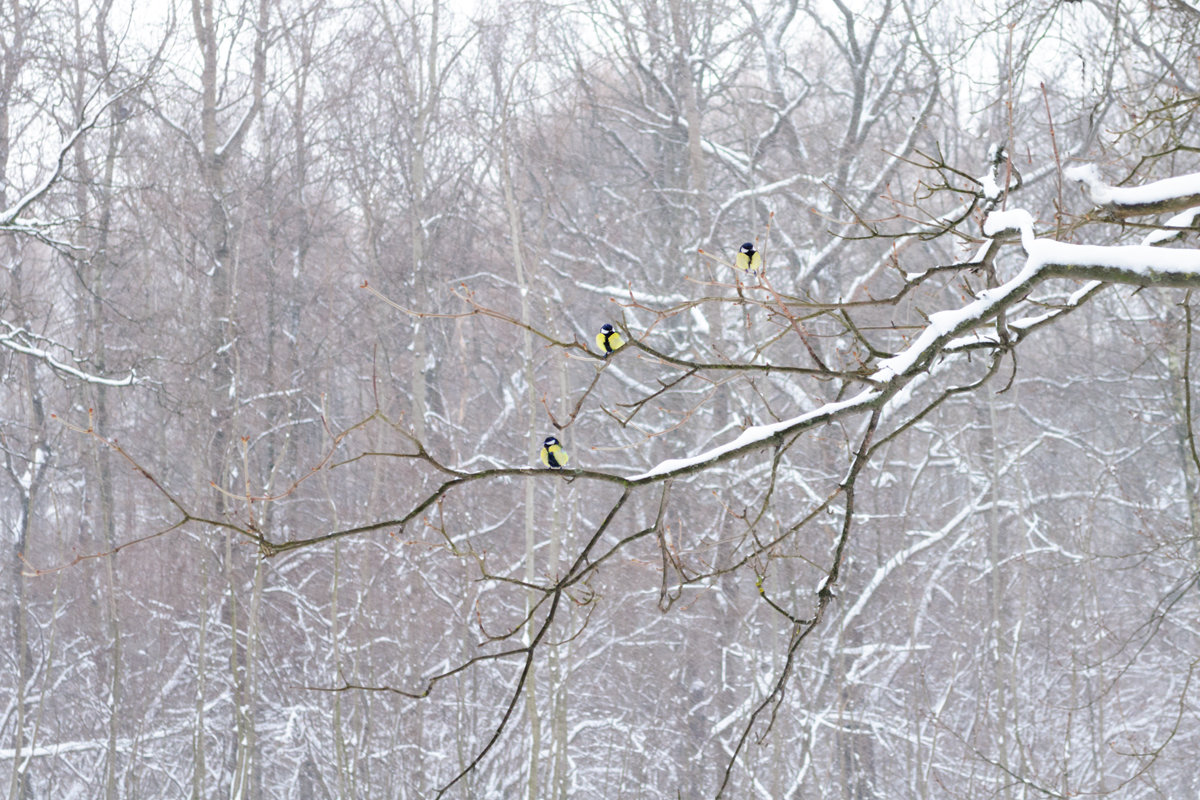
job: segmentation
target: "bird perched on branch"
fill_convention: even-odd
[[[605,359],[611,353],[622,347],[625,343],[621,334],[614,329],[613,325],[605,323],[602,327],[601,331],[596,337],[597,345]]]
[[[540,458],[543,464],[552,469],[560,469],[569,461],[569,456],[555,437],[551,436],[546,438],[540,451]]]
[[[760,253],[756,249],[754,243],[750,242],[745,242],[740,248],[735,258],[735,267],[752,275],[758,275],[762,267],[762,258]]]

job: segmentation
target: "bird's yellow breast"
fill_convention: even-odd
[[[560,445],[556,444],[548,447],[542,446],[540,453],[540,458],[544,465],[548,467],[560,467],[565,466],[569,459],[568,454],[564,451]]]
[[[597,335],[596,340],[598,348],[601,352],[606,354],[616,351],[624,345],[624,341],[619,332],[606,333],[603,332]]]
[[[741,252],[737,253],[735,262],[735,266],[739,269],[748,272],[757,274],[760,271],[762,262],[760,253],[756,251],[752,254],[748,254]]]

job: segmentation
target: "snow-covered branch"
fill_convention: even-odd
[[[1134,187],[1114,187],[1104,182],[1095,164],[1085,164],[1066,168],[1064,176],[1081,184],[1083,192],[1090,202],[1115,216],[1121,217],[1170,212],[1178,212],[1200,205],[1200,172],[1176,176]]]
[[[1016,231],[1027,256],[1025,266],[1004,285],[979,292],[973,301],[958,308],[930,314],[926,328],[902,351],[879,362],[870,379],[875,385],[848,399],[833,402],[793,418],[766,425],[749,427],[735,439],[687,459],[670,459],[630,479],[636,482],[662,479],[687,474],[776,443],[803,430],[878,406],[891,398],[938,357],[961,349],[962,338],[1025,298],[1034,287],[1054,277],[1092,281],[1074,296],[1082,301],[1095,295],[1098,282],[1141,286],[1200,287],[1200,250],[1163,249],[1149,245],[1107,246],[1070,244],[1035,237],[1032,216],[1024,209],[992,213],[985,222],[985,234],[994,237]],[[1036,327],[1037,318],[1025,322],[1027,327]]]
[[[81,137],[96,125],[104,111],[120,98],[125,92],[116,92],[103,102],[74,129],[60,144],[53,168],[33,187],[8,208],[0,212],[0,230],[19,230],[25,232],[32,232],[44,226],[46,223],[20,218],[27,208],[42,197],[61,176],[67,155]]]
[[[138,379],[132,369],[127,376],[118,379],[105,377],[84,371],[55,357],[46,346],[39,346],[38,341],[50,347],[66,350],[65,346],[16,326],[4,320],[0,320],[4,330],[0,332],[0,345],[17,352],[35,357],[55,370],[89,383],[117,387],[133,385]]]

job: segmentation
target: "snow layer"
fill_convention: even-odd
[[[1186,210],[1173,216],[1166,221],[1165,225],[1172,228],[1190,228],[1195,226],[1197,216],[1200,212],[1200,205]],[[1148,234],[1143,241],[1143,245],[1154,245],[1166,243],[1180,236],[1183,231],[1175,230],[1156,230]]]
[[[738,450],[759,444],[795,426],[832,416],[838,412],[857,407],[865,406],[879,396],[879,391],[872,389],[862,392],[850,399],[825,405],[819,408],[793,418],[775,423],[748,427],[738,437],[727,443],[720,445],[691,458],[681,459],[669,459],[662,462],[647,472],[631,477],[631,481],[640,481],[668,474],[682,472]]]
[[[1146,245],[1114,246],[1082,245],[1035,238],[1032,215],[1022,209],[993,212],[985,219],[984,232],[991,237],[1008,230],[1018,230],[1027,256],[1025,266],[1005,284],[979,293],[973,301],[961,307],[931,314],[928,326],[900,353],[882,361],[869,379],[874,386],[849,399],[832,403],[780,422],[749,427],[733,440],[690,458],[665,460],[646,472],[631,477],[632,482],[681,473],[737,452],[750,450],[787,431],[793,431],[806,423],[818,423],[855,409],[865,409],[886,396],[890,411],[903,404],[908,396],[901,391],[937,354],[946,352],[948,344],[1022,299],[1038,282],[1050,277],[1071,277],[1090,281],[1072,296],[1081,298],[1095,289],[1097,280],[1122,282],[1135,285],[1200,286],[1200,250],[1167,249]],[[1200,191],[1200,176],[1195,185]]]
[[[1114,187],[1103,182],[1095,163],[1071,166],[1064,170],[1064,177],[1082,183],[1088,198],[1098,206],[1143,206],[1195,195],[1200,196],[1200,172],[1177,176],[1134,187]]]

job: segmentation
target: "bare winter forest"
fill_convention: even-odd
[[[1200,456],[1196,440],[1200,265],[1200,7],[1195,0],[944,2],[929,0],[503,0],[476,6],[427,0],[2,0],[0,33],[0,796],[30,798],[885,798],[1196,797],[1200,791]],[[563,470],[544,468],[538,449],[553,434],[571,458]],[[608,322],[627,344],[603,359],[595,335]],[[732,266],[742,242],[757,244],[759,274]]]

